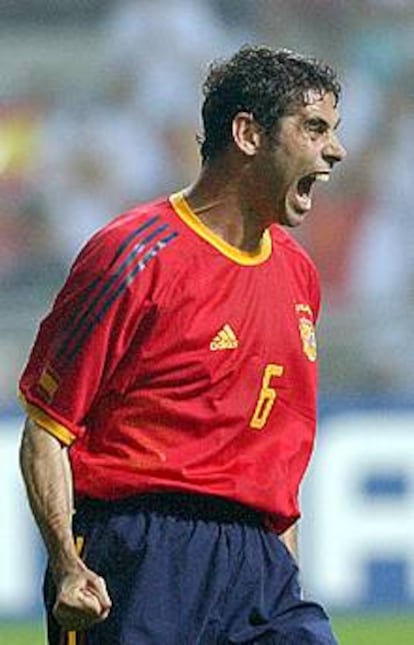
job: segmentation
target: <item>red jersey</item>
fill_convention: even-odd
[[[190,209],[181,193],[137,208],[113,220],[88,242],[75,262],[50,314],[42,323],[28,363],[20,381],[21,398],[30,417],[69,447],[76,494],[100,499],[118,499],[142,492],[171,490],[216,495],[240,502],[265,512],[278,532],[284,531],[298,516],[298,489],[311,453],[315,429],[316,387],[316,347],[314,325],[319,310],[319,286],[315,268],[303,249],[276,224],[265,232],[259,252],[247,253],[232,247],[205,227]]]

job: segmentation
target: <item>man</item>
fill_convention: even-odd
[[[21,464],[31,506],[48,551],[49,565],[45,588],[50,643],[127,644],[287,643],[336,643],[322,607],[301,598],[295,560],[283,542],[293,551],[295,524],[299,516],[297,491],[310,457],[315,429],[316,349],[314,326],[320,305],[317,274],[308,256],[280,226],[299,226],[311,208],[313,183],[327,178],[345,153],[337,138],[339,85],[331,68],[287,51],[245,46],[229,60],[212,66],[204,86],[202,166],[198,180],[183,192],[133,209],[99,231],[81,252],[40,331],[20,383],[21,399],[28,415],[21,446]]]

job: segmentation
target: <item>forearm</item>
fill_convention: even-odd
[[[287,548],[295,560],[298,562],[299,558],[298,547],[298,532],[297,525],[295,524],[285,531],[280,537],[280,538]]]
[[[56,575],[80,565],[74,546],[71,527],[71,521],[73,509],[71,471],[66,449],[61,446],[57,439],[28,419],[23,434],[20,452],[20,463],[30,505],[48,552],[53,572]]]
[[[103,579],[85,565],[77,555],[74,545],[71,523],[73,510],[72,495],[72,474],[66,449],[61,446],[57,439],[28,419],[26,423],[21,444],[20,457],[21,468],[32,510],[46,546],[57,589],[54,611],[55,618],[65,630],[85,630],[95,623],[106,619],[110,611],[111,601]]]

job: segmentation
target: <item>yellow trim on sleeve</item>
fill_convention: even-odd
[[[18,396],[29,417],[40,426],[49,432],[66,445],[71,445],[77,437],[64,426],[53,419],[45,412],[41,409],[27,401],[22,392],[19,392]]]
[[[184,196],[182,190],[170,196],[170,202],[178,216],[198,235],[217,249],[224,255],[238,264],[249,266],[261,264],[269,258],[272,250],[272,245],[270,232],[265,229],[259,251],[255,252],[251,252],[243,251],[229,244],[204,225],[191,209]]]

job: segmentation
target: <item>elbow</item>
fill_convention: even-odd
[[[31,423],[29,418],[26,418],[21,437],[19,449],[19,462],[20,470],[24,477],[27,466],[28,460],[31,452],[29,432],[30,434],[30,425]]]
[[[27,417],[23,428],[19,451],[19,461],[20,469],[24,477],[33,462],[37,460],[41,460],[48,457],[53,453],[61,451],[62,447],[58,440],[45,430],[34,422],[31,418]]]

